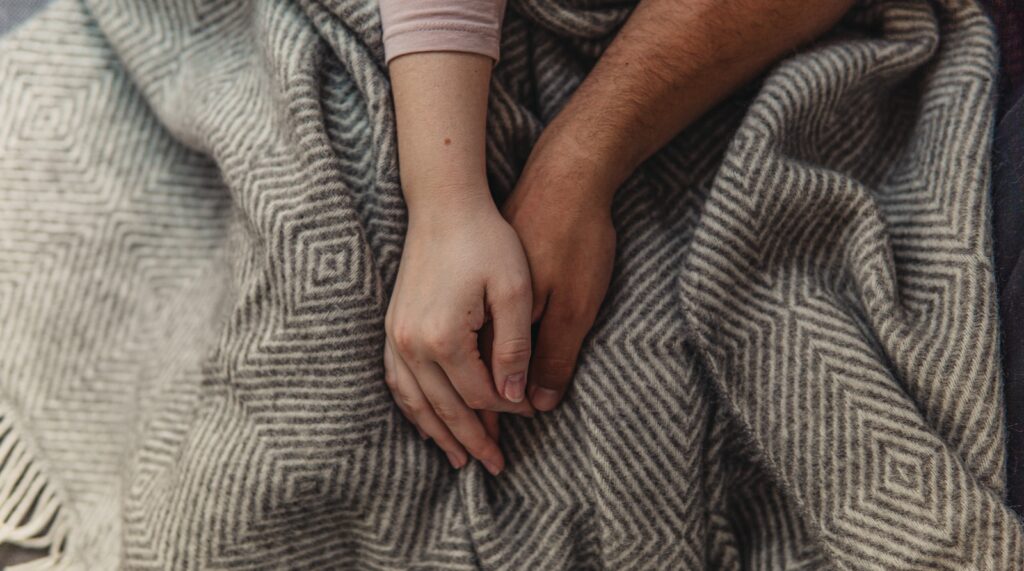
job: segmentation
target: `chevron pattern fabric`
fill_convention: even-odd
[[[50,552],[26,568],[113,569],[792,569],[1007,570],[1024,568],[1024,533],[1003,502],[1004,436],[986,191],[995,57],[992,33],[979,8],[964,0],[865,2],[829,36],[793,55],[689,129],[643,167],[618,195],[614,213],[620,241],[612,289],[584,351],[567,403],[539,418],[502,420],[508,471],[495,479],[475,464],[457,473],[405,423],[382,381],[383,316],[402,247],[406,216],[398,182],[393,120],[376,4],[365,0],[59,0],[0,42],[0,540]],[[487,151],[496,198],[508,195],[538,133],[565,101],[630,12],[622,1],[512,0],[492,92]]]

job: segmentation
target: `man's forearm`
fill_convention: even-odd
[[[549,129],[560,141],[560,145],[576,149],[600,172],[590,190],[609,202],[613,193],[637,167],[685,127],[784,54],[831,28],[852,4],[854,0],[823,0],[815,3],[802,0],[643,0],[608,49]]]

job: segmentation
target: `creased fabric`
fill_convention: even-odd
[[[830,35],[790,56],[674,140],[624,185],[613,207],[619,242],[613,284],[564,405],[535,419],[505,418],[502,437],[510,468],[496,480],[475,464],[457,472],[402,419],[382,381],[383,317],[402,247],[406,217],[398,181],[393,117],[376,3],[362,0],[59,1],[0,42],[0,448],[1,540],[51,548],[48,562],[79,569],[1020,569],[1024,560],[1021,524],[1004,504],[1004,434],[987,195],[996,57],[990,24],[970,1],[880,1],[860,4]],[[508,195],[542,126],[554,116],[630,12],[623,2],[513,0],[509,5],[490,103],[487,152],[491,184],[498,201]]]

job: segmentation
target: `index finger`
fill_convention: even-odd
[[[468,407],[456,391],[438,363],[420,362],[410,365],[422,391],[431,405],[436,415],[470,454],[481,461],[491,474],[496,475],[504,469],[504,458],[496,442],[490,436],[476,412]]]

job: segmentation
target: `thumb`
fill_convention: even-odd
[[[490,307],[493,331],[493,341],[491,350],[492,372],[498,394],[512,402],[521,402],[524,398],[531,351],[531,325],[532,293],[528,283],[524,286],[500,290],[491,299]]]

